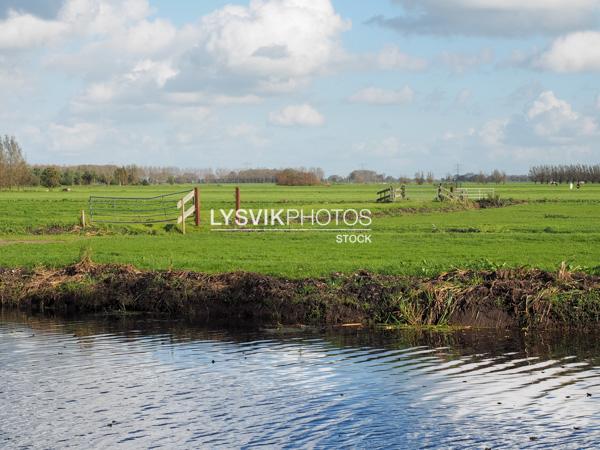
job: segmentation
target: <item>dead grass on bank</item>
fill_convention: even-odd
[[[333,325],[351,323],[426,326],[453,325],[483,327],[592,327],[600,323],[600,277],[576,272],[570,272],[564,263],[555,273],[533,269],[456,270],[429,278],[383,275],[361,271],[350,275],[334,274],[326,278],[296,280],[244,272],[209,274],[186,271],[142,271],[130,265],[99,265],[84,257],[79,263],[60,269],[0,269],[0,303],[4,306],[36,312],[49,312],[65,314],[80,313],[148,312],[189,318],[199,321],[222,321],[234,323]]]

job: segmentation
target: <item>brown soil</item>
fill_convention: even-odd
[[[491,271],[452,271],[433,278],[379,275],[361,271],[350,275],[334,274],[326,278],[295,280],[243,272],[210,274],[182,271],[142,271],[128,265],[100,265],[84,261],[62,269],[0,269],[0,305],[35,312],[76,313],[148,312],[188,318],[197,321],[226,321],[236,324],[300,324],[315,325],[364,324],[453,325],[487,327],[594,327],[600,323],[600,277],[579,273],[570,273],[564,267],[556,273],[526,269],[507,269]]]
[[[374,213],[373,216],[378,217],[432,213],[445,213],[476,209],[501,208],[527,203],[525,200],[503,199],[493,198],[495,199],[484,199],[472,201],[470,200],[451,202],[446,202],[443,206],[435,207],[426,204],[421,206],[407,207],[400,206],[383,209]]]

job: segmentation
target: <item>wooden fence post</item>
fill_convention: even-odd
[[[86,227],[86,223],[85,210],[81,210],[80,221],[82,228],[84,228]]]
[[[182,197],[181,204],[181,210],[182,228],[182,234],[186,235],[185,222],[185,207],[184,200]]]
[[[195,225],[198,226],[200,225],[200,199],[199,188],[195,186],[194,190],[194,194],[195,214]]]

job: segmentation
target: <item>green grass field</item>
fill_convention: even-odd
[[[456,267],[530,266],[554,270],[563,262],[590,272],[600,272],[600,186],[590,185],[571,192],[567,186],[520,184],[493,186],[500,198],[526,199],[526,203],[501,208],[465,209],[434,201],[435,188],[431,186],[408,186],[409,200],[390,204],[375,204],[376,193],[383,185],[339,185],[312,187],[283,187],[272,185],[241,185],[242,208],[316,208],[369,208],[374,213],[371,244],[337,244],[336,234],[311,231],[300,233],[219,233],[212,231],[208,223],[209,209],[233,208],[234,185],[202,185],[202,226],[198,229],[189,222],[186,236],[160,225],[111,226],[85,232],[70,231],[77,223],[80,209],[88,209],[89,195],[124,196],[151,196],[188,189],[192,186],[74,187],[72,191],[33,189],[0,192],[0,267],[62,266],[78,260],[83,252],[90,254],[95,262],[132,264],[140,268],[159,269],[175,268],[211,272],[242,270],[295,277],[313,276],[364,269],[382,273],[430,275]]]

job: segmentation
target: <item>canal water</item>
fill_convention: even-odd
[[[595,334],[476,331],[437,332],[406,330],[288,330],[228,331],[148,319],[101,319],[69,320],[34,317],[5,312],[0,315],[0,448],[247,448],[251,447],[286,448],[596,448],[600,445],[600,342]]]

